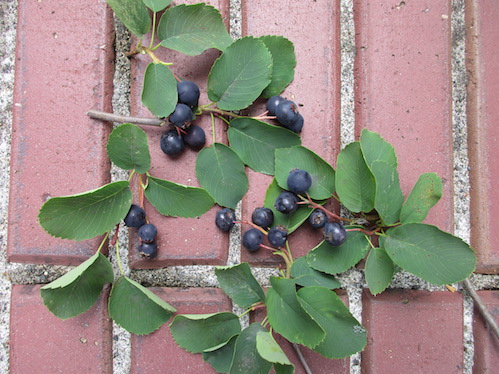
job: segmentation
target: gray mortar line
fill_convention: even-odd
[[[465,42],[466,38],[465,7],[464,0],[451,0],[451,42],[452,47],[451,56],[452,100],[453,159],[454,167],[453,179],[454,183],[454,234],[469,243],[470,239],[470,229],[469,166],[467,142],[467,128],[466,105],[467,99],[467,78],[465,58]],[[468,295],[464,294],[463,303],[463,347],[464,373],[471,374],[474,362],[473,310],[473,303]]]
[[[341,66],[341,87],[340,91],[341,95],[340,120],[340,143],[342,148],[355,140],[355,99],[354,76],[354,65],[356,53],[355,38],[355,28],[353,12],[353,2],[350,0],[341,0],[340,7],[340,32]],[[341,283],[347,292],[350,312],[362,324],[362,305],[363,275],[359,270],[352,269],[338,276]],[[361,372],[361,353],[359,352],[350,356],[350,374],[358,374]],[[351,215],[346,209],[342,208],[341,214],[346,216]]]
[[[115,36],[115,70],[113,80],[113,90],[112,105],[114,113],[122,115],[130,115],[130,62],[125,53],[129,51],[131,46],[131,35],[121,22],[114,16]],[[123,328],[113,321],[113,374],[125,374],[130,372],[131,366],[131,334]],[[130,275],[130,270],[128,260],[129,236],[128,229],[121,224],[118,233],[119,253],[121,265],[125,275]],[[111,170],[111,181],[127,180],[129,176],[129,172],[117,167],[112,163]],[[116,279],[121,274],[115,248],[109,246],[109,258],[112,264]],[[114,124],[115,127],[120,124]]]
[[[355,104],[354,81],[354,65],[356,53],[355,38],[355,29],[353,13],[353,4],[352,0],[341,0],[340,9],[340,23],[341,67],[341,99],[340,132],[340,143],[342,148],[355,140],[354,134],[355,130]]]
[[[10,148],[12,129],[12,113],[14,78],[17,13],[17,0],[7,0],[0,3],[0,13],[1,17],[0,28],[0,66],[2,66],[2,73],[0,77],[0,194],[0,249],[0,304],[0,373],[9,373],[9,342],[10,320],[10,306],[12,287],[7,270],[6,252],[7,244],[8,203],[10,176]]]
[[[242,37],[242,11],[241,0],[229,0],[229,33],[234,40]],[[229,241],[229,246],[227,266],[232,266],[241,263],[241,225],[237,223],[230,232]],[[233,303],[232,312],[237,315],[241,315],[245,310]],[[242,328],[249,326],[249,315],[244,315],[240,320]],[[242,201],[240,201],[237,206],[236,211],[236,217],[241,220],[242,216]]]

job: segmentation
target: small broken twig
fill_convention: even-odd
[[[100,120],[108,122],[131,123],[135,124],[155,126],[163,126],[165,123],[165,121],[157,118],[145,118],[137,117],[125,116],[99,111],[93,110],[89,110],[86,114],[91,118]]]
[[[298,345],[294,343],[292,343],[293,348],[297,354],[300,361],[304,369],[307,374],[313,374],[304,357]]]
[[[463,282],[464,287],[477,306],[482,316],[489,325],[496,336],[499,340],[499,328],[494,318],[489,311],[487,307],[482,300],[474,288],[470,280],[466,278]]]

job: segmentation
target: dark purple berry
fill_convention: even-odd
[[[138,248],[139,253],[142,257],[153,258],[157,256],[157,245],[155,242],[149,243],[143,242]]]
[[[296,120],[293,124],[287,125],[285,127],[290,130],[296,133],[300,133],[303,127],[304,121],[304,120],[303,116],[299,113],[298,112]]]
[[[264,237],[263,233],[259,230],[255,228],[251,228],[243,234],[242,241],[243,246],[250,252],[254,252],[258,250],[263,241]]]
[[[195,149],[198,149],[204,146],[206,141],[206,136],[204,130],[200,127],[196,125],[192,124],[191,124],[186,131],[186,133],[182,135],[182,137],[185,143],[191,147]]]
[[[271,226],[273,222],[274,218],[274,216],[272,210],[268,208],[264,207],[259,207],[254,210],[252,214],[252,222],[257,225],[263,228],[267,228]]]
[[[298,206],[298,202],[299,200],[297,196],[293,193],[288,191],[283,191],[277,198],[275,202],[274,206],[276,210],[284,214],[288,214],[292,213],[297,210]]]
[[[268,240],[270,244],[277,248],[281,247],[285,244],[287,239],[288,233],[287,229],[283,226],[275,226],[270,229],[267,236]]]
[[[178,102],[186,105],[190,107],[194,107],[198,105],[198,101],[200,96],[200,92],[199,88],[195,82],[185,80],[187,81],[181,81],[177,83]]]
[[[278,105],[283,102],[286,101],[283,97],[279,96],[272,96],[267,100],[266,107],[267,110],[269,115],[274,116],[276,115],[276,110]]]
[[[125,226],[137,228],[140,227],[146,223],[146,214],[144,210],[139,206],[135,204],[132,204],[130,209],[125,218],[124,219]]]
[[[298,119],[298,114],[299,114],[297,105],[293,101],[285,100],[276,107],[276,116],[278,122],[285,126],[292,126]]]
[[[337,222],[329,222],[324,225],[323,232],[324,240],[333,246],[338,246],[342,244],[346,241],[347,237],[347,233],[343,225]]]
[[[328,221],[328,219],[326,213],[322,210],[318,208],[317,208],[313,210],[308,219],[308,221],[313,228],[318,229],[323,228]]]
[[[169,121],[176,126],[181,127],[185,122],[189,122],[191,121],[193,117],[192,112],[189,106],[186,105],[181,103],[178,103],[173,113],[169,116]]]
[[[139,228],[138,233],[139,237],[141,238],[143,242],[147,243],[151,243],[154,241],[157,234],[157,229],[155,225],[151,224],[144,224]]]
[[[310,175],[307,171],[298,169],[294,169],[290,171],[288,176],[287,181],[288,190],[296,194],[302,194],[306,192],[311,187],[312,183],[312,179]]]
[[[230,230],[234,225],[236,220],[236,216],[234,210],[230,208],[221,208],[216,214],[215,219],[215,223],[217,227],[221,230],[226,232]]]
[[[170,130],[161,135],[160,145],[163,152],[168,155],[176,155],[182,152],[184,148],[184,143],[182,138],[176,130]]]

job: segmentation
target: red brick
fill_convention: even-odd
[[[443,198],[430,213],[426,221],[448,231],[453,231],[453,167],[451,73],[451,34],[450,21],[451,5],[449,1],[434,1],[430,3],[372,1],[355,0],[354,5],[354,18],[356,30],[355,97],[357,135],[364,128],[377,132],[394,146],[398,156],[401,187],[406,197],[421,174],[425,172],[436,172],[443,180]]]
[[[499,176],[499,164],[495,161],[499,156],[499,129],[497,125],[499,118],[498,98],[499,86],[499,42],[497,38],[499,34],[499,26],[497,22],[498,10],[495,2],[489,0],[480,2],[466,1],[467,17],[467,70],[470,78],[467,95],[467,112],[469,139],[470,171],[471,186],[470,190],[471,200],[471,239],[472,245],[477,251],[478,260],[477,271],[488,273],[499,273],[499,223],[494,214],[499,210],[499,194],[496,187],[495,182]]]
[[[220,265],[226,263],[228,248],[228,235],[219,231],[214,224],[215,212],[220,209],[217,205],[200,218],[175,218],[162,216],[150,205],[146,203],[146,211],[151,222],[158,226],[158,257],[153,261],[142,260],[135,249],[138,239],[132,234],[130,265],[134,268],[155,268],[173,265],[208,264]],[[200,186],[196,178],[195,167],[197,152],[187,149],[180,156],[172,158],[164,154],[159,147],[160,137],[166,128],[159,128],[143,127],[148,134],[152,161],[150,173],[155,177],[190,186]],[[219,56],[219,52],[215,50],[209,50],[197,56],[187,56],[175,51],[159,48],[156,52],[158,57],[164,61],[175,62],[171,70],[180,77],[191,80],[197,83],[201,90],[200,105],[209,103],[206,91],[207,77],[214,60]],[[143,75],[147,66],[151,61],[147,56],[137,55],[132,60],[132,74],[131,103],[133,115],[147,117],[153,116],[141,103],[141,95]],[[205,115],[197,118],[195,122],[205,130],[207,137],[207,146],[212,142],[210,117]],[[223,18],[228,20],[229,4],[228,0],[215,0],[206,2],[220,10]],[[226,143],[225,126],[221,120],[216,120],[216,138],[218,142]],[[197,1],[188,1],[185,3],[197,3]]]
[[[10,178],[9,226],[7,255],[9,261],[37,263],[66,264],[78,264],[96,251],[99,240],[76,242],[51,237],[42,229],[37,220],[38,211],[43,203],[50,197],[79,193],[99,187],[109,181],[109,165],[104,146],[109,130],[109,126],[89,119],[85,114],[88,109],[110,110],[114,58],[112,16],[105,3],[86,0],[73,3],[69,13],[67,6],[56,0],[20,1],[18,10],[16,62],[14,96],[12,146]]]
[[[278,2],[270,0],[244,0],[243,5],[243,34],[258,36],[272,34],[284,36],[294,43],[297,62],[294,80],[282,95],[296,102],[305,121],[301,136],[304,145],[332,164],[339,150],[340,108],[340,47],[339,2],[335,1],[320,0],[312,2]],[[264,203],[265,191],[273,178],[254,172],[248,169],[250,188],[243,201],[243,218],[250,221],[252,211]],[[316,233],[304,227],[290,237],[290,244],[295,257],[306,254],[320,239]],[[263,250],[250,255],[243,249],[242,260],[259,264],[271,264],[279,262],[279,258]],[[262,102],[254,113],[265,110]]]
[[[363,324],[368,332],[367,348],[362,352],[362,373],[463,373],[463,301],[460,293],[402,290],[389,290],[380,295],[375,297],[366,291],[363,296]]]
[[[302,345],[298,345],[298,346],[304,357],[310,369],[314,374],[345,373],[345,374],[350,373],[349,366],[349,359],[330,359],[326,358],[314,351]],[[278,343],[285,353],[288,358],[294,365],[296,374],[307,374],[299,359],[298,355],[290,342],[275,332],[273,335]],[[250,322],[261,321],[263,320],[266,314],[264,310],[260,309],[250,314]],[[348,298],[346,294],[344,295],[340,295],[344,303],[348,304]]]
[[[66,320],[62,320],[56,317],[44,306],[41,298],[39,285],[13,285],[10,324],[10,372],[15,373],[112,373],[112,325],[107,313],[107,297],[101,297],[90,310],[79,316]]]
[[[491,328],[486,323],[475,306],[473,330],[475,346],[475,355],[474,360],[473,373],[491,373],[497,370],[499,366],[499,340],[494,334]],[[499,324],[499,291],[495,290],[491,290],[489,291],[479,291],[478,293],[486,305],[489,311],[497,323]]]
[[[191,374],[215,372],[209,364],[203,361],[201,354],[192,354],[178,347],[170,333],[169,327],[170,321],[154,333],[144,336],[132,335],[132,356],[131,373],[135,374],[148,373],[180,373]],[[153,292],[176,308],[179,314],[201,314],[231,311],[231,304],[228,298],[219,289],[209,288],[196,289],[174,288],[150,288]]]

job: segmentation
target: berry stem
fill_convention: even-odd
[[[210,113],[211,121],[211,126],[212,138],[213,144],[216,143],[215,123],[214,113]]]
[[[382,228],[378,227],[377,228],[371,231],[366,230],[359,228],[354,228],[346,229],[347,232],[352,231],[358,231],[363,233],[368,236],[371,236],[377,234],[381,229]]]
[[[216,108],[211,107],[212,104],[207,104],[209,105],[200,106],[199,108],[204,112],[216,113],[216,114],[228,116],[235,118],[247,118],[249,117],[240,115],[227,111],[226,111]]]
[[[146,54],[150,57],[154,64],[159,64],[167,66],[173,65],[173,63],[171,63],[165,62],[159,59],[151,49],[143,46],[139,46],[141,47],[137,47],[139,52],[139,53]]]
[[[97,250],[97,252],[100,252],[109,236],[109,232],[107,232],[100,244]]]
[[[302,200],[304,202],[310,206],[310,207],[319,209],[325,212],[332,220],[337,221],[342,221],[350,223],[354,223],[354,220],[349,219],[341,217],[335,214],[328,210],[323,206],[319,204],[312,200],[309,194],[307,192],[307,196],[306,198],[300,195],[298,195]]]
[[[252,222],[244,220],[239,220],[241,221],[235,221],[235,223],[242,224],[246,224],[252,227],[257,229],[265,235],[269,234],[268,233],[266,230],[261,227],[257,225]],[[275,250],[275,249],[271,247],[267,247],[273,250]]]
[[[121,275],[125,275],[121,262],[121,259],[119,251],[119,241],[116,241],[115,245],[116,257],[116,258]]]
[[[120,224],[118,223],[115,228],[115,231],[113,237],[111,241],[110,246],[114,246],[116,243],[118,239],[119,230]]]
[[[91,118],[107,122],[130,123],[142,125],[155,126],[163,126],[166,122],[163,120],[156,118],[144,118],[140,117],[124,116],[111,113],[94,110],[89,110],[86,114]]]
[[[137,179],[138,189],[139,206],[143,209],[144,209],[144,194],[145,186],[142,180],[142,175],[139,174]]]
[[[153,12],[152,19],[152,23],[151,38],[150,43],[148,48],[152,53],[152,49],[155,37],[156,26],[156,22],[157,12]]]

